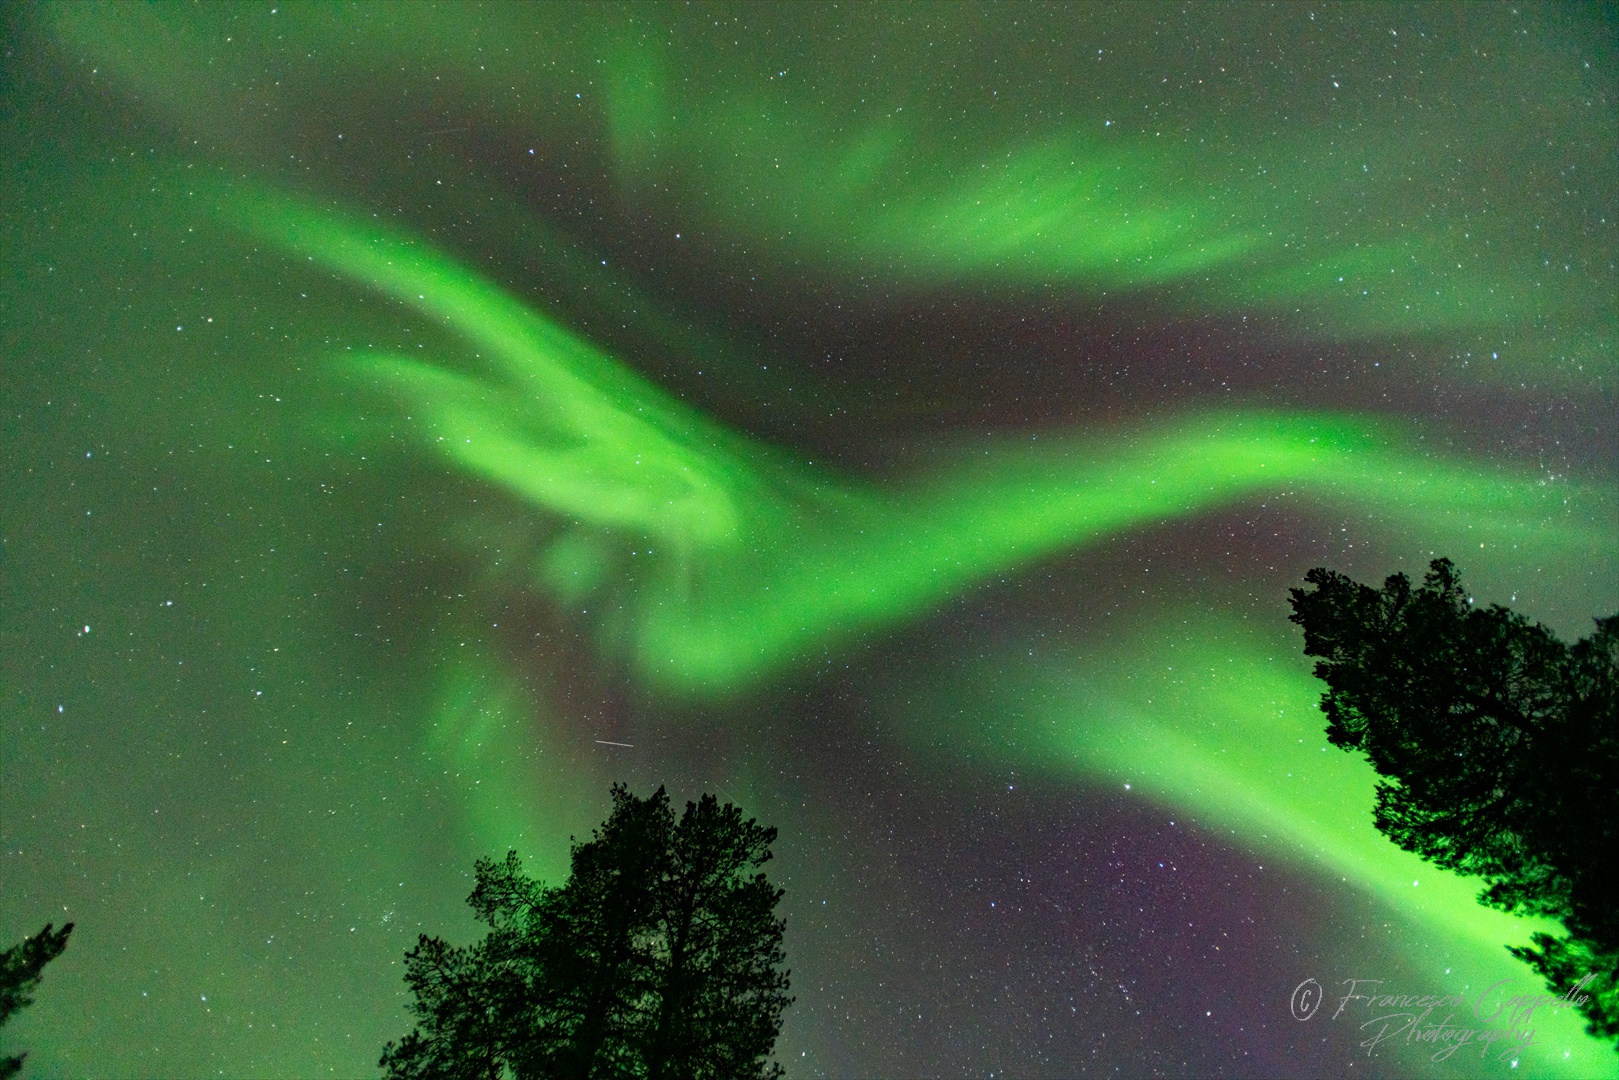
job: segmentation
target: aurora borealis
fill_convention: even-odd
[[[40,1076],[361,1076],[405,1025],[399,958],[420,930],[465,940],[472,860],[514,845],[546,879],[565,871],[568,838],[605,816],[609,782],[721,794],[775,826],[795,997],[777,1053],[791,1075],[1615,1075],[1619,1063],[1565,1014],[1537,1020],[1536,1043],[1505,1059],[1391,1040],[1369,1055],[1351,1019],[1295,1021],[1288,996],[1302,980],[1382,979],[1411,993],[1470,993],[1526,974],[1504,951],[1535,927],[1478,907],[1473,886],[1400,852],[1372,829],[1370,769],[1328,746],[1285,592],[1316,564],[1372,579],[1449,554],[1478,591],[1574,638],[1619,604],[1617,56],[1611,10],[1576,6],[310,5],[44,5],[6,12],[4,342],[2,929],[9,941],[52,919],[79,925],[32,1008],[7,1030]]]

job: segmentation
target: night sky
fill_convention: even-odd
[[[1537,927],[1476,905],[1477,884],[1431,869],[1374,832],[1370,768],[1330,746],[1286,592],[1319,564],[1371,581],[1451,556],[1480,603],[1507,603],[1572,640],[1619,605],[1619,19],[1601,5],[324,5],[8,5],[0,118],[0,933],[8,944],[51,920],[78,928],[8,1038],[39,1076],[363,1076],[408,1024],[401,958],[421,931],[469,942],[472,861],[516,847],[548,882],[566,875],[568,843],[606,815],[613,780],[687,799],[711,790],[773,825],[795,999],[776,1052],[791,1076],[1616,1076],[1617,1059],[1566,1013],[1536,1014],[1534,1046],[1439,1049],[1395,1034],[1369,1049],[1366,1005],[1331,1016],[1348,978],[1416,995],[1478,996],[1539,986],[1504,950]],[[1289,995],[1313,977],[1328,1001],[1297,1021]]]

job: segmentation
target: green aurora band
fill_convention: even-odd
[[[477,35],[454,6],[296,6],[279,15],[275,52],[231,26],[247,9],[61,3],[42,10],[61,49],[104,69],[151,112],[208,141],[222,161],[279,143],[273,110],[251,110],[238,87],[336,77],[360,84],[404,69],[443,70],[478,107],[468,124],[600,140],[625,201],[842,280],[870,272],[915,292],[968,281],[1007,291],[1144,296],[1166,312],[1267,313],[1301,341],[1435,338],[1472,358],[1447,379],[1611,388],[1615,380],[1613,222],[1593,225],[1553,259],[1530,223],[1551,201],[1509,215],[1455,179],[1491,165],[1481,157],[1501,126],[1578,142],[1543,115],[1494,114],[1495,96],[1458,94],[1448,129],[1484,132],[1442,147],[1362,101],[1351,123],[1390,126],[1390,139],[1346,153],[1319,116],[1280,135],[1265,109],[1192,132],[1182,117],[1117,120],[1100,107],[1033,124],[943,94],[927,66],[866,65],[833,43],[788,63],[755,37],[724,54],[664,8],[480,8]],[[1176,522],[1195,523],[1235,506],[1280,499],[1321,520],[1348,520],[1402,552],[1454,554],[1475,582],[1510,579],[1524,565],[1566,582],[1619,561],[1619,514],[1610,477],[1575,478],[1434,450],[1414,425],[1353,412],[1246,406],[1191,410],[1096,430],[948,447],[929,471],[880,483],[850,479],[738,434],[663,391],[598,345],[422,240],[351,213],[279,192],[311,181],[255,165],[261,187],[194,182],[219,219],[284,255],[287,273],[335,274],[352,290],[395,300],[436,332],[431,349],[338,350],[314,358],[327,385],[357,389],[409,426],[418,452],[523,506],[540,541],[523,582],[590,627],[599,651],[628,665],[646,691],[671,702],[731,700],[929,612],[1009,571]],[[1348,883],[1402,915],[1470,988],[1524,975],[1501,948],[1535,927],[1477,906],[1472,884],[1422,865],[1371,830],[1372,775],[1354,758],[1322,748],[1316,686],[1293,638],[1184,609],[1150,619],[1088,652],[1074,642],[1010,647],[966,671],[905,673],[890,702],[912,746],[952,759],[981,758],[1135,790],[1251,847]],[[427,744],[460,783],[467,828],[482,849],[534,844],[543,875],[562,868],[558,822],[587,826],[598,782],[549,739],[543,704],[500,655],[478,648],[438,650]],[[1612,1054],[1554,1014],[1525,1058],[1544,1075],[1613,1075]],[[1573,101],[1587,94],[1586,75],[1532,66],[1519,74]],[[933,10],[960,57],[982,16],[964,7]],[[1030,114],[1059,117],[1057,81],[1025,78],[1035,97]],[[1098,35],[1134,19],[1128,8],[1095,10]],[[444,191],[445,204],[484,211],[485,194]],[[79,196],[116,202],[117,182],[96,178]],[[1526,176],[1524,190],[1553,190],[1548,176]],[[820,67],[820,86],[786,76]],[[462,636],[453,618],[434,634]]]
[[[224,216],[288,252],[409,305],[462,337],[475,363],[450,366],[391,352],[333,360],[345,375],[395,396],[428,450],[566,526],[535,566],[532,583],[563,604],[613,608],[620,620],[598,626],[606,648],[626,647],[645,684],[668,695],[725,696],[873,630],[913,620],[941,601],[1020,564],[1245,500],[1288,496],[1324,515],[1349,511],[1422,550],[1473,550],[1479,563],[1525,561],[1573,568],[1614,559],[1619,529],[1601,488],[1423,452],[1396,424],[1350,414],[1235,410],[1199,412],[1103,436],[962,452],[932,474],[890,486],[856,485],[726,431],[615,363],[614,359],[428,246],[289,199],[222,196]],[[1369,823],[1373,775],[1361,762],[1323,748],[1315,682],[1290,639],[1263,640],[1241,622],[1210,625],[1192,615],[1150,623],[1093,658],[998,656],[961,678],[917,681],[935,689],[908,724],[914,744],[1001,757],[1022,767],[1131,781],[1143,794],[1238,835],[1244,843],[1356,884],[1450,946],[1451,980],[1472,992],[1522,974],[1499,946],[1543,927],[1479,907],[1472,884],[1392,847]],[[433,738],[445,759],[490,781],[469,806],[472,829],[491,846],[533,833],[560,798],[586,799],[557,769],[536,777],[514,764],[534,736],[520,719],[534,708],[491,662],[472,656],[448,670]],[[1542,1045],[1523,1051],[1577,1072],[1611,1065],[1565,1014],[1540,1026]],[[1165,672],[1141,671],[1132,657],[1169,655]]]
[[[567,526],[536,565],[532,584],[566,604],[598,605],[597,591],[614,592],[620,621],[599,626],[607,647],[627,647],[644,682],[669,695],[726,695],[866,632],[914,619],[945,599],[1019,564],[1244,500],[1289,496],[1323,514],[1353,512],[1419,549],[1475,551],[1479,559],[1575,566],[1614,559],[1619,525],[1601,488],[1423,452],[1396,424],[1353,414],[1235,410],[1200,412],[1102,436],[963,452],[932,474],[884,488],[842,480],[726,431],[629,372],[603,352],[428,246],[285,198],[222,196],[224,216],[288,251],[404,303],[463,337],[476,364],[449,366],[392,352],[334,360],[347,376],[386,390],[414,421],[423,447]],[[1186,637],[1160,622],[1088,663],[1051,657],[1032,667],[1003,656],[944,688],[911,725],[915,742],[1004,756],[1021,765],[1133,780],[1145,796],[1185,809],[1263,849],[1354,883],[1460,949],[1455,975],[1474,991],[1521,974],[1500,946],[1542,927],[1477,906],[1472,885],[1394,848],[1368,824],[1373,776],[1363,764],[1322,748],[1315,686],[1301,657],[1276,662],[1290,641],[1263,642],[1239,623]],[[485,661],[451,670],[434,735],[448,759],[491,780],[471,808],[475,831],[493,844],[555,814],[538,806],[531,775],[510,765],[522,751],[522,708]],[[1609,1065],[1568,1015],[1541,1029],[1547,1062],[1578,1062],[1573,1071]],[[1161,654],[1166,640],[1182,674],[1139,672],[1128,657]],[[941,735],[942,719],[966,713],[998,720]],[[973,687],[1012,687],[989,709]],[[554,801],[567,778],[555,774],[537,789]]]
[[[983,70],[983,13],[971,7],[927,8],[928,64],[885,62],[908,31],[876,9],[849,15],[873,49],[864,57],[830,37],[814,47],[776,48],[768,32],[736,35],[731,19],[683,18],[670,6],[484,7],[472,31],[456,6],[306,6],[275,22],[275,54],[237,33],[241,11],[64,3],[50,9],[55,32],[68,50],[106,65],[159,113],[223,146],[270,136],[274,121],[245,105],[270,69],[289,87],[339,77],[357,87],[413,67],[452,74],[466,96],[467,123],[603,142],[622,198],[660,215],[781,260],[819,266],[834,280],[875,274],[912,291],[971,281],[1013,291],[1154,296],[1169,311],[1264,313],[1300,341],[1388,340],[1449,343],[1447,377],[1490,383],[1615,384],[1619,273],[1609,256],[1619,219],[1580,220],[1553,244],[1542,224],[1569,215],[1568,197],[1610,195],[1600,148],[1585,137],[1604,99],[1600,73],[1555,63],[1556,50],[1465,56],[1445,48],[1441,29],[1402,43],[1414,76],[1466,83],[1413,124],[1368,72],[1327,76],[1295,57],[1312,82],[1269,94],[1235,84],[1218,58],[1113,44],[1139,35],[1132,5],[1025,12],[1030,40],[1067,41],[1000,96],[955,89],[961,70]],[[1074,98],[1071,85],[1082,66],[1153,73],[1111,104]],[[1187,34],[1256,35],[1273,31],[1260,13],[1182,12]],[[1303,50],[1341,49],[1341,34],[1387,32],[1313,20]],[[1532,159],[1501,160],[1510,145],[1558,147],[1564,169],[1537,173]],[[1207,94],[1223,84],[1246,108],[1213,120],[1199,112]],[[1559,106],[1529,110],[1505,88],[1529,82]],[[1506,168],[1515,178],[1505,190],[1473,179]],[[1572,29],[1547,22],[1541,33],[1574,40]]]
[[[1241,409],[1194,413],[1103,434],[958,452],[930,475],[883,487],[843,480],[733,434],[673,400],[582,339],[431,248],[296,202],[263,196],[222,196],[225,215],[267,240],[410,306],[464,338],[472,354],[458,369],[396,352],[337,360],[348,375],[394,394],[421,438],[457,466],[569,526],[535,569],[535,583],[569,605],[604,587],[629,593],[612,609],[626,614],[600,628],[607,647],[626,649],[644,681],[667,692],[726,693],[841,639],[911,619],[960,591],[1021,563],[1245,500],[1286,495],[1327,512],[1351,510],[1424,550],[1466,550],[1569,567],[1614,558],[1619,518],[1599,487],[1425,453],[1395,423],[1352,414]]]
[[[960,670],[926,672],[898,686],[888,705],[914,747],[935,757],[968,755],[1034,772],[1100,779],[1238,837],[1249,849],[1355,885],[1406,918],[1424,952],[1425,975],[1446,993],[1465,992],[1469,1002],[1499,983],[1510,994],[1536,993],[1540,987],[1501,946],[1526,940],[1536,930],[1560,931],[1542,920],[1515,918],[1477,904],[1478,882],[1443,871],[1396,847],[1373,827],[1370,811],[1375,774],[1367,764],[1326,745],[1318,704],[1320,689],[1291,634],[1258,631],[1253,622],[1200,609],[1171,610],[1091,647],[1042,638],[1004,649]],[[1536,1017],[1536,1044],[1522,1056],[1549,1073],[1611,1075],[1611,1050],[1586,1037],[1578,1020],[1565,1012]],[[1464,1060],[1480,1060],[1478,1047],[1458,1052]]]

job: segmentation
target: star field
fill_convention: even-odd
[[[1533,931],[1375,833],[1370,768],[1325,744],[1317,684],[1287,615],[1286,590],[1319,564],[1371,581],[1449,555],[1475,590],[1574,638],[1619,603],[1616,41],[1611,10],[1589,6],[255,5],[38,5],[5,12],[0,487],[0,928],[6,941],[72,919],[73,941],[8,1033],[38,1076],[371,1076],[382,1044],[407,1029],[401,956],[421,931],[469,941],[472,861],[515,846],[544,880],[566,873],[568,843],[606,815],[609,783],[720,795],[781,830],[770,877],[782,885],[794,996],[777,1054],[790,1076],[1613,1075],[1613,1054],[1559,1014],[1506,1058],[1392,1039],[1367,1051],[1361,1017],[1330,1015],[1342,979],[1379,979],[1404,993],[1470,993],[1529,974],[1504,951]],[[1296,1020],[1288,996],[1311,977],[1326,987],[1320,1014]]]

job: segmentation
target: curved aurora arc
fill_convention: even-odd
[[[1497,165],[1488,131],[1505,125],[1533,145],[1546,144],[1547,113],[1527,112],[1487,81],[1444,103],[1451,139],[1411,128],[1390,99],[1317,102],[1315,79],[1243,120],[1229,115],[1212,125],[1158,112],[1157,78],[1141,81],[1113,108],[1067,95],[1075,58],[1041,57],[1017,96],[1044,122],[1030,126],[1027,115],[977,128],[960,120],[988,106],[940,87],[926,66],[892,65],[828,41],[780,72],[766,58],[768,41],[737,41],[666,6],[480,10],[481,36],[454,5],[417,4],[399,18],[359,6],[311,5],[275,27],[287,55],[332,62],[335,40],[348,73],[377,79],[407,63],[453,73],[490,121],[529,128],[535,121],[605,145],[615,183],[649,206],[668,206],[739,244],[817,263],[840,276],[879,266],[912,286],[969,281],[1040,290],[1058,282],[1081,291],[1178,289],[1177,307],[1231,313],[1270,312],[1311,341],[1442,335],[1469,342],[1467,366],[1449,377],[1514,387],[1523,379],[1613,388],[1619,367],[1614,298],[1619,285],[1604,229],[1580,229],[1560,238],[1559,274],[1539,223],[1567,178],[1561,170],[1535,176],[1523,216],[1499,213],[1492,194],[1459,183],[1459,177]],[[226,145],[240,139],[246,94],[275,51],[233,34],[233,12],[64,3],[48,10],[53,33],[74,50],[110,67],[155,110]],[[1592,64],[1572,71],[1555,56],[1516,55],[1517,72],[1578,113],[1593,107]],[[970,57],[984,28],[974,8],[939,14],[940,50]],[[1138,24],[1130,6],[1090,5],[1074,38],[1124,36]],[[1428,65],[1478,67],[1427,34]],[[1175,72],[1184,58],[1136,46],[1143,70]],[[1075,17],[1055,8],[1024,16],[1055,31]],[[1341,138],[1345,124],[1382,129],[1377,140]],[[1251,146],[1259,168],[1240,168],[1231,145]],[[1237,16],[1251,33],[1269,32],[1258,10]],[[1333,39],[1325,18],[1312,26],[1314,50]],[[518,85],[555,98],[548,106],[510,92]],[[1578,172],[1603,168],[1602,159],[1581,154]]]
[[[1446,553],[1493,599],[1539,572],[1565,614],[1619,556],[1613,477],[1553,448],[1557,410],[1611,397],[1618,349],[1611,199],[1612,65],[1584,65],[1560,9],[1459,9],[1453,28],[1411,9],[1272,9],[1162,6],[1151,28],[1137,5],[1023,8],[1017,32],[968,5],[932,8],[917,27],[901,5],[752,8],[762,33],[734,34],[706,9],[599,5],[125,5],[41,5],[15,21],[48,43],[19,62],[17,153],[0,170],[21,211],[0,260],[18,284],[0,319],[26,345],[12,360],[56,401],[123,393],[130,415],[93,467],[145,454],[167,496],[174,462],[215,451],[180,520],[229,527],[202,540],[141,525],[76,565],[87,582],[106,564],[163,582],[165,535],[179,566],[207,567],[215,543],[269,584],[207,609],[234,563],[170,610],[231,644],[198,730],[169,685],[186,639],[133,627],[153,651],[61,671],[99,677],[108,719],[139,698],[108,800],[126,855],[64,854],[51,845],[85,827],[77,804],[42,812],[27,845],[39,891],[79,888],[51,863],[121,875],[177,867],[172,886],[108,892],[164,912],[134,950],[183,954],[149,1041],[213,1049],[225,1072],[281,1052],[288,1074],[313,1072],[308,1037],[370,1030],[336,1002],[409,944],[408,934],[360,947],[342,931],[282,969],[233,918],[192,922],[192,870],[214,891],[232,866],[244,912],[291,937],[375,885],[431,891],[475,855],[516,844],[548,878],[565,868],[560,837],[595,820],[605,778],[573,746],[580,709],[546,699],[572,646],[488,638],[519,559],[521,583],[643,700],[736,732],[735,703],[826,684],[816,666],[920,622],[993,579],[1074,553],[1106,559],[1167,523],[1188,532],[1259,502],[1366,536],[1408,570]],[[1065,625],[988,635],[911,650],[901,672],[856,671],[891,743],[977,777],[1005,765],[1098,808],[1124,785],[1244,851],[1296,866],[1400,919],[1384,943],[1438,989],[1525,976],[1502,948],[1532,927],[1478,907],[1472,886],[1417,863],[1370,830],[1371,778],[1349,755],[1321,750],[1316,684],[1281,616],[1281,584],[1246,566],[1275,602],[1263,630],[1182,593],[1085,637]],[[761,350],[673,274],[730,270],[739,250],[776,278],[856,302],[869,281],[906,304],[934,297],[1086,319],[1082,333],[1147,321],[1267,324],[1220,357],[1241,368],[1249,339],[1286,354],[1247,390],[1318,401],[1308,357],[1346,379],[1375,356],[1412,423],[1340,410],[1249,406],[1207,384],[1192,393],[1238,406],[1151,412],[1147,420],[940,448],[928,470],[879,482],[854,481],[737,434],[628,369],[643,354],[566,328],[467,267],[564,297],[570,326],[628,323],[657,353],[742,379]],[[244,741],[275,729],[262,791],[296,809],[235,819],[236,773],[214,847],[169,856],[116,797],[144,799],[143,782],[205,793],[229,771],[197,764],[193,789],[163,779],[229,723]],[[1446,390],[1546,408],[1525,426],[1546,470],[1437,451],[1428,381]],[[308,977],[278,1051],[259,1031],[223,1036],[177,988],[226,966],[251,988]],[[420,785],[435,813],[304,834],[302,795],[325,817],[340,783],[351,806],[374,775]],[[444,481],[454,503],[357,484],[332,501],[362,411],[413,443],[426,468],[396,452],[364,484]],[[1546,1076],[1615,1074],[1614,1054],[1554,1017],[1523,1063]],[[148,984],[132,952],[86,977],[94,919],[84,919],[81,981],[110,1018]],[[301,894],[279,914],[242,847],[255,833],[320,865],[275,864]],[[78,606],[55,578],[81,524],[49,515],[33,607]],[[501,495],[469,553],[439,530],[467,493]],[[126,1028],[97,1014],[59,1042],[137,1052]],[[299,567],[264,556],[260,511],[309,514],[281,531]],[[320,615],[272,657],[261,608]],[[215,447],[264,437],[289,487],[254,487],[270,470]],[[298,402],[341,410],[336,438],[311,455]],[[240,670],[284,672],[253,711],[230,712]],[[298,747],[351,729],[392,736],[381,753]],[[411,602],[472,566],[466,608]],[[385,861],[369,849],[417,832],[448,842]],[[742,758],[719,766],[732,793],[772,781]],[[100,584],[109,621],[149,596]],[[704,237],[704,255],[650,243],[647,230]],[[333,505],[365,516],[362,530],[322,536]],[[241,394],[294,387],[271,420]],[[986,378],[995,425],[1017,429],[1020,415]],[[236,232],[199,243],[203,201]],[[712,357],[679,331],[724,322]],[[400,681],[359,699],[345,657],[375,682]],[[144,503],[147,480],[128,467],[120,496]],[[398,613],[421,616],[427,638],[400,635]],[[384,517],[407,499],[433,524]],[[293,482],[321,492],[318,512],[289,495]],[[176,317],[220,315],[207,339]],[[57,778],[91,775],[39,750]],[[812,310],[806,324],[836,340],[841,326]],[[360,626],[341,601],[386,612]],[[352,629],[374,652],[341,653]],[[244,232],[270,252],[231,250]],[[191,380],[229,385],[191,398]]]
[[[405,303],[459,334],[485,364],[475,375],[395,352],[337,359],[345,374],[392,394],[417,423],[421,442],[463,472],[502,488],[541,515],[570,523],[534,568],[532,585],[569,604],[610,590],[626,614],[597,630],[606,648],[625,648],[645,684],[673,697],[723,697],[854,637],[919,616],[939,602],[1017,564],[1237,501],[1286,494],[1323,510],[1348,508],[1422,548],[1570,565],[1613,557],[1619,530],[1599,489],[1421,453],[1394,425],[1351,414],[1241,410],[1188,414],[1156,425],[1036,450],[1009,445],[963,457],[934,474],[888,488],[854,485],[745,440],[679,404],[583,340],[426,246],[278,196],[220,196],[226,218],[295,254]],[[1189,633],[1191,618],[1153,622],[1085,661],[1048,648],[1036,661],[1000,655],[963,677],[936,679],[939,698],[906,709],[913,744],[926,747],[946,732],[955,750],[1004,757],[1025,768],[1129,781],[1145,796],[1188,811],[1253,847],[1356,884],[1450,945],[1446,984],[1471,991],[1525,975],[1501,947],[1546,925],[1480,908],[1473,883],[1435,869],[1390,844],[1369,825],[1373,775],[1361,761],[1323,747],[1315,683],[1288,635],[1269,640],[1237,622]],[[440,753],[494,781],[473,810],[489,840],[522,832],[502,816],[538,817],[524,778],[504,768],[506,715],[526,708],[487,660],[471,657],[453,669],[435,736]],[[1613,1065],[1568,1013],[1545,1020],[1524,1058],[1576,1074]],[[1159,653],[1180,661],[1161,672],[1137,671],[1129,657]],[[626,547],[642,560],[632,584],[622,581]],[[970,711],[996,722],[961,726],[950,721]]]
[[[999,571],[1059,551],[1268,494],[1354,511],[1432,550],[1467,550],[1569,566],[1614,555],[1615,511],[1599,490],[1575,482],[1421,453],[1396,424],[1353,414],[1238,410],[1196,413],[1099,436],[964,452],[931,474],[890,488],[851,484],[726,431],[643,381],[587,342],[425,246],[286,199],[222,196],[223,213],[242,228],[410,306],[464,337],[483,369],[471,374],[400,353],[342,354],[339,370],[396,395],[427,445],[467,472],[572,525],[536,568],[535,583],[568,602],[612,582],[608,569],[632,549],[642,558],[624,621],[604,629],[607,645],[627,648],[642,679],[666,692],[721,693],[772,671],[822,643],[905,620]]]

